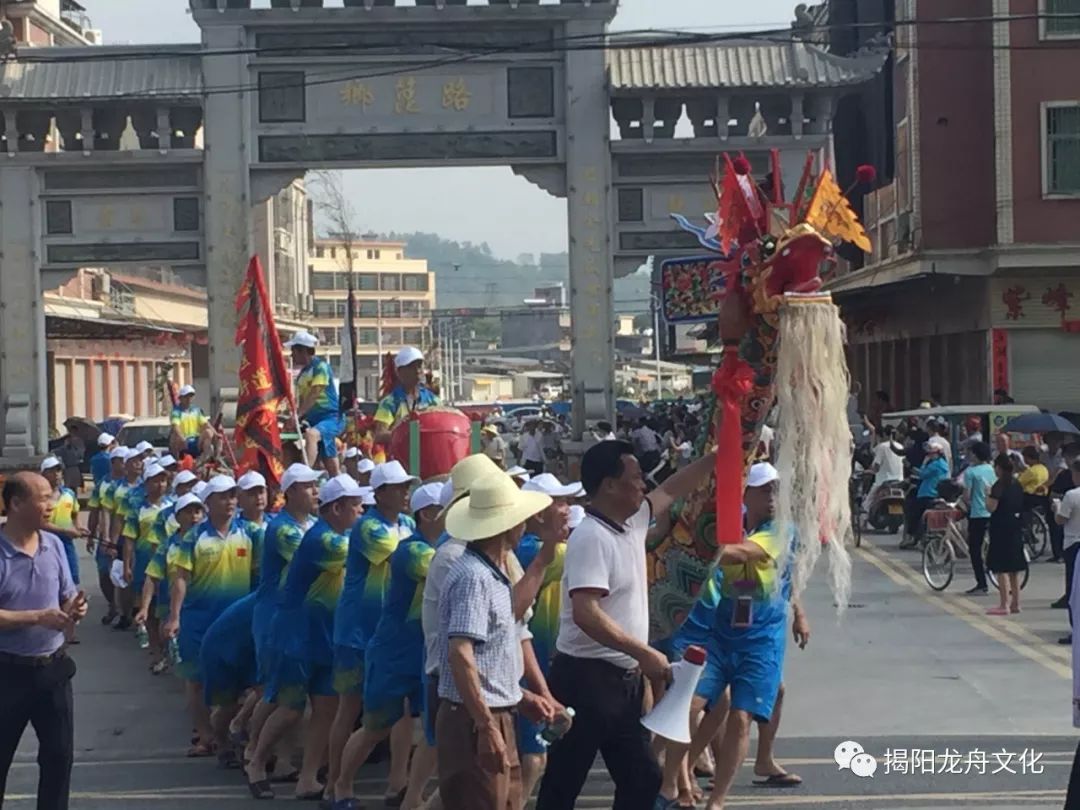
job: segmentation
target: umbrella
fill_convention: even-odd
[[[1057,414],[1044,412],[1042,413],[1030,413],[1019,416],[1006,423],[1003,429],[1006,432],[1011,432],[1029,434],[1044,434],[1052,432],[1056,432],[1080,435],[1080,430],[1072,422]]]

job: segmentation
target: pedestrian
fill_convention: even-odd
[[[390,570],[389,559],[401,541],[411,537],[416,531],[415,523],[408,513],[409,491],[417,479],[409,475],[398,460],[376,465],[371,477],[375,506],[366,510],[351,532],[344,584],[334,626],[334,687],[340,699],[330,733],[328,785],[336,784],[345,745],[355,729],[362,708],[366,648],[374,633],[382,612]],[[412,739],[409,726],[403,725],[391,739],[390,795],[395,795],[407,786],[408,760]]]
[[[636,455],[642,470],[643,474],[647,475],[655,470],[659,466],[661,458],[660,438],[647,418],[642,418],[639,422],[637,428],[631,433],[631,440]]]
[[[994,469],[990,462],[991,456],[990,446],[983,442],[975,442],[969,449],[976,462],[965,471],[963,480],[968,509],[968,548],[976,584],[965,593],[969,595],[988,594],[988,588],[984,564],[984,545],[991,515],[987,505],[987,499],[997,479]]]
[[[189,383],[179,388],[177,405],[172,408],[170,415],[170,426],[169,449],[174,458],[182,459],[186,455],[197,459],[207,452],[214,440],[214,430],[209,419],[199,406],[194,404],[196,390]]]
[[[525,433],[521,436],[519,446],[519,459],[523,468],[531,475],[538,475],[543,473],[545,468],[545,458],[542,438],[538,431],[538,422],[534,420],[527,423],[525,427]]]
[[[1057,472],[1050,487],[1051,507],[1054,500],[1060,501],[1066,493],[1075,487],[1072,474],[1072,464],[1080,455],[1080,443],[1071,442],[1063,446],[1062,452],[1065,468]],[[1064,538],[1062,525],[1052,518],[1050,522],[1051,542],[1051,556],[1049,562],[1064,562]],[[1067,607],[1067,600],[1064,596],[1051,606],[1059,609]],[[1051,515],[1055,514],[1051,508]],[[1068,582],[1065,587],[1068,591]]]
[[[661,773],[640,720],[646,679],[663,685],[670,677],[671,669],[666,657],[649,645],[649,614],[646,563],[646,539],[653,516],[666,514],[676,499],[686,496],[712,474],[716,458],[710,453],[672,476],[646,497],[642,471],[631,443],[605,441],[592,446],[583,456],[581,470],[583,487],[591,502],[586,518],[568,539],[562,584],[562,606],[555,656],[550,669],[550,686],[554,699],[578,712],[571,730],[550,749],[537,804],[538,810],[572,810],[599,751],[615,783],[614,809],[650,808],[660,788]]]
[[[50,456],[44,459],[40,466],[40,473],[49,483],[51,488],[50,501],[51,505],[49,517],[44,529],[58,536],[62,543],[66,554],[72,579],[77,587],[80,583],[78,556],[75,547],[75,538],[85,536],[86,532],[78,527],[79,501],[76,492],[62,483],[61,476],[63,471],[62,464],[56,457]]]
[[[71,681],[76,671],[75,663],[65,654],[65,637],[87,613],[87,598],[73,583],[60,538],[42,528],[48,520],[53,488],[41,475],[31,472],[19,472],[7,479],[1,492],[8,520],[0,531],[0,684],[0,806],[5,795],[7,778],[16,750],[27,724],[32,725],[38,740],[37,810],[67,810],[73,757],[73,697]]]
[[[987,555],[987,567],[997,575],[1000,602],[998,606],[988,609],[987,614],[997,616],[1020,613],[1019,574],[1027,569],[1021,519],[1024,502],[1024,491],[1015,477],[1012,459],[1006,454],[1000,454],[995,461],[995,471],[998,478],[987,499],[987,506],[991,514],[989,524],[990,545]]]
[[[920,545],[925,531],[923,516],[939,497],[938,486],[941,482],[949,478],[949,467],[943,456],[942,445],[926,442],[925,447],[925,461],[914,474],[919,486],[907,497],[907,535],[910,540],[900,542],[900,548],[908,548]]]
[[[514,614],[511,580],[506,576],[507,559],[523,534],[525,521],[551,504],[549,496],[519,490],[505,474],[497,472],[474,483],[469,495],[451,506],[447,514],[447,532],[469,545],[446,579],[439,608],[439,707],[436,726],[440,799],[445,810],[520,810],[522,800],[520,762],[515,738],[514,711],[519,711],[536,721],[552,722],[556,709],[549,700],[521,689],[520,682],[524,669],[517,621]]]
[[[420,616],[413,609],[418,595],[422,596],[425,582],[437,541],[442,532],[440,517],[442,485],[433,483],[418,487],[410,498],[409,509],[418,530],[399,544],[389,558],[390,575],[383,609],[365,653],[362,728],[351,735],[343,751],[337,782],[333,786],[334,810],[357,810],[361,806],[353,797],[353,784],[357,773],[378,744],[389,737],[393,728],[402,723],[411,730],[423,704],[424,639]],[[424,739],[413,755],[412,768],[416,770],[418,787],[406,802],[407,787],[400,788],[392,798],[395,803],[409,810],[419,804],[419,792],[431,776],[435,764],[433,751]]]
[[[110,452],[116,445],[115,437],[106,432],[101,432],[97,438],[96,443],[98,450],[90,459],[90,469],[94,486],[109,477],[111,465]]]
[[[128,501],[141,485],[144,466],[143,453],[137,448],[127,448],[124,456],[123,477],[107,491],[104,506],[108,515],[108,538],[109,550],[114,560],[124,560],[125,542],[122,533],[130,507]],[[128,580],[126,586],[116,588],[115,596],[119,617],[113,626],[114,630],[123,631],[131,628],[134,609],[134,597]]]
[[[294,333],[293,337],[283,345],[290,350],[293,364],[301,369],[296,381],[297,404],[296,411],[301,421],[308,425],[303,435],[305,447],[304,458],[313,460],[321,459],[328,474],[333,477],[339,473],[338,449],[336,440],[342,429],[338,391],[332,368],[327,360],[316,355],[317,337],[306,331],[301,330]]]
[[[481,440],[483,444],[483,452],[490,458],[502,469],[506,468],[507,445],[500,435],[497,427],[493,425],[487,425],[482,428],[481,435]]]
[[[393,359],[397,385],[380,401],[373,418],[375,425],[374,443],[382,445],[389,445],[393,430],[400,424],[409,419],[414,413],[428,409],[440,407],[441,403],[438,396],[424,384],[424,354],[415,346],[404,346]]]
[[[263,727],[246,772],[250,791],[256,799],[274,798],[267,776],[270,756],[285,733],[300,720],[309,701],[312,711],[305,731],[303,764],[295,788],[296,799],[317,800],[324,798],[324,787],[318,780],[318,772],[324,761],[325,747],[337,709],[338,698],[333,685],[333,637],[336,615],[346,607],[340,600],[346,575],[346,563],[350,542],[348,534],[362,511],[362,491],[351,477],[344,473],[327,481],[319,491],[319,520],[308,530],[294,554],[281,595],[279,608],[273,619],[269,643],[274,653],[273,672],[267,684],[264,701],[278,706]]]
[[[163,510],[172,505],[172,499],[167,493],[168,483],[166,471],[157,464],[151,464],[144,472],[145,495],[127,517],[122,533],[124,541],[124,579],[129,582],[132,594],[141,601],[144,589],[147,568],[162,540],[157,531],[158,520]],[[148,615],[142,626],[146,628],[151,658],[150,668],[160,667],[159,662],[165,658],[165,647],[160,624],[156,615]]]
[[[200,664],[204,677],[204,703],[211,709],[210,720],[219,767],[228,770],[237,770],[243,765],[230,735],[230,727],[240,708],[240,697],[256,684],[256,657],[252,628],[255,594],[251,593],[229,606],[207,629],[200,650]]]
[[[1065,493],[1058,504],[1055,516],[1055,522],[1062,527],[1067,591],[1065,598],[1069,607],[1069,621],[1072,628],[1074,616],[1072,605],[1073,597],[1077,592],[1075,577],[1076,561],[1080,546],[1080,461],[1074,460],[1070,467],[1074,488]],[[1072,643],[1071,633],[1060,640],[1060,643]]]
[[[237,489],[235,480],[225,475],[217,475],[208,482],[203,499],[206,506],[207,520],[189,530],[177,546],[170,591],[170,616],[164,627],[166,639],[177,638],[181,661],[176,672],[185,682],[188,703],[196,731],[196,740],[188,751],[189,757],[209,757],[213,752],[209,710],[204,701],[204,678],[199,657],[203,637],[210,626],[227,607],[250,592],[253,544],[246,526],[237,516]]]
[[[80,438],[70,433],[64,436],[63,442],[60,447],[56,449],[55,455],[63,463],[63,482],[66,487],[76,492],[81,489],[83,480],[82,473],[80,466],[84,460],[85,446]]]

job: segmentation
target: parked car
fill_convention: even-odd
[[[168,452],[171,429],[169,417],[152,417],[154,418],[136,419],[126,423],[120,431],[117,438],[119,444],[128,447],[134,447],[142,441],[147,441],[154,447],[158,456]]]

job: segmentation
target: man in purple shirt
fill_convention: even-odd
[[[73,754],[73,702],[71,681],[76,665],[64,652],[65,637],[87,613],[86,596],[74,586],[63,546],[58,537],[41,529],[49,520],[51,488],[46,479],[34,472],[21,472],[6,481],[1,495],[9,518],[0,532],[0,685],[0,792],[2,805],[8,773],[19,741],[28,723],[33,725],[38,739],[39,784],[37,794],[37,810],[67,810]]]

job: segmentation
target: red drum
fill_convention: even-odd
[[[401,422],[392,432],[388,450],[389,458],[398,460],[408,469],[410,465],[410,422],[415,421],[419,422],[420,445],[420,471],[408,470],[424,480],[447,475],[456,463],[470,454],[472,429],[470,417],[455,408],[439,407],[415,412],[409,419]]]

